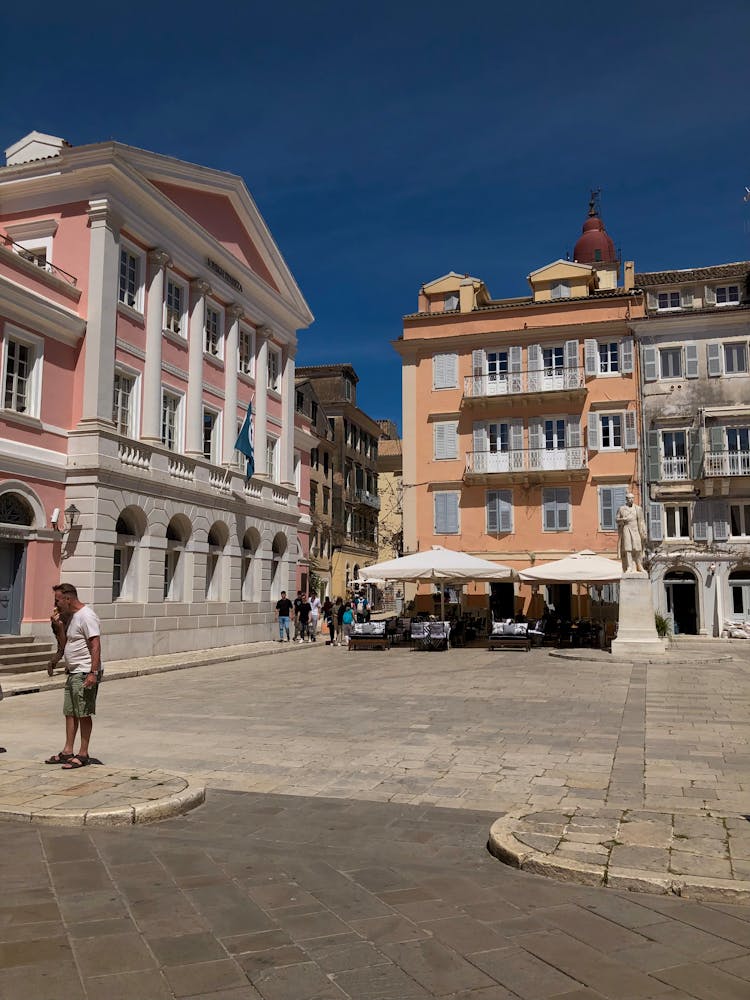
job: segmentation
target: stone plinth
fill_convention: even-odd
[[[658,654],[664,654],[666,647],[666,642],[658,637],[655,626],[651,584],[648,576],[644,571],[624,574],[620,582],[619,619],[617,638],[612,641],[612,654],[622,657]]]

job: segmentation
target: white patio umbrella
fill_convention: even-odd
[[[598,555],[589,549],[579,552],[539,566],[518,572],[520,579],[526,582],[565,583],[580,583],[599,584],[619,581],[623,574],[621,562]]]
[[[429,581],[441,584],[441,617],[444,618],[444,583],[459,583],[475,580],[483,581],[507,579],[512,577],[514,572],[510,567],[441,546],[432,547],[403,557],[366,567],[360,570],[359,577],[366,581],[379,578],[391,581],[412,582]]]

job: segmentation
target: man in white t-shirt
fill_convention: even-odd
[[[317,594],[313,592],[310,597],[309,600],[311,610],[310,613],[310,635],[311,641],[316,641],[318,628],[321,605],[321,601]]]
[[[76,589],[72,584],[62,583],[53,588],[55,597],[55,607],[67,624],[64,651],[57,653],[50,663],[50,670],[62,658],[68,678],[65,687],[64,712],[66,723],[66,738],[63,750],[47,759],[46,763],[62,765],[63,769],[75,769],[86,766],[89,762],[89,746],[96,707],[96,700],[101,671],[101,632],[99,619],[91,607],[79,601]],[[80,744],[78,752],[74,752],[74,741],[80,728]]]

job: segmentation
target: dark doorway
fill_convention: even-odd
[[[515,598],[514,583],[491,583],[490,606],[493,620],[505,619],[515,617]]]
[[[19,635],[23,604],[23,560],[24,546],[19,544],[0,542],[0,635]]]
[[[572,588],[570,584],[552,584],[548,586],[549,599],[548,603],[550,607],[554,607],[554,612],[555,616],[563,620],[571,620],[572,596]]]
[[[695,578],[692,573],[685,571],[672,571],[665,574],[664,582],[666,597],[667,610],[673,621],[673,634],[684,634],[695,635],[698,631],[697,594]]]

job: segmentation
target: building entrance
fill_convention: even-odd
[[[670,571],[665,576],[664,581],[667,611],[672,620],[674,634],[698,634],[697,596],[696,581],[694,575],[689,572]]]
[[[20,544],[2,541],[0,545],[0,635],[19,635],[23,604],[23,576],[22,571],[24,546]]]
[[[513,583],[495,583],[491,583],[490,606],[492,616],[495,621],[502,619],[513,618],[515,615],[515,595]]]

